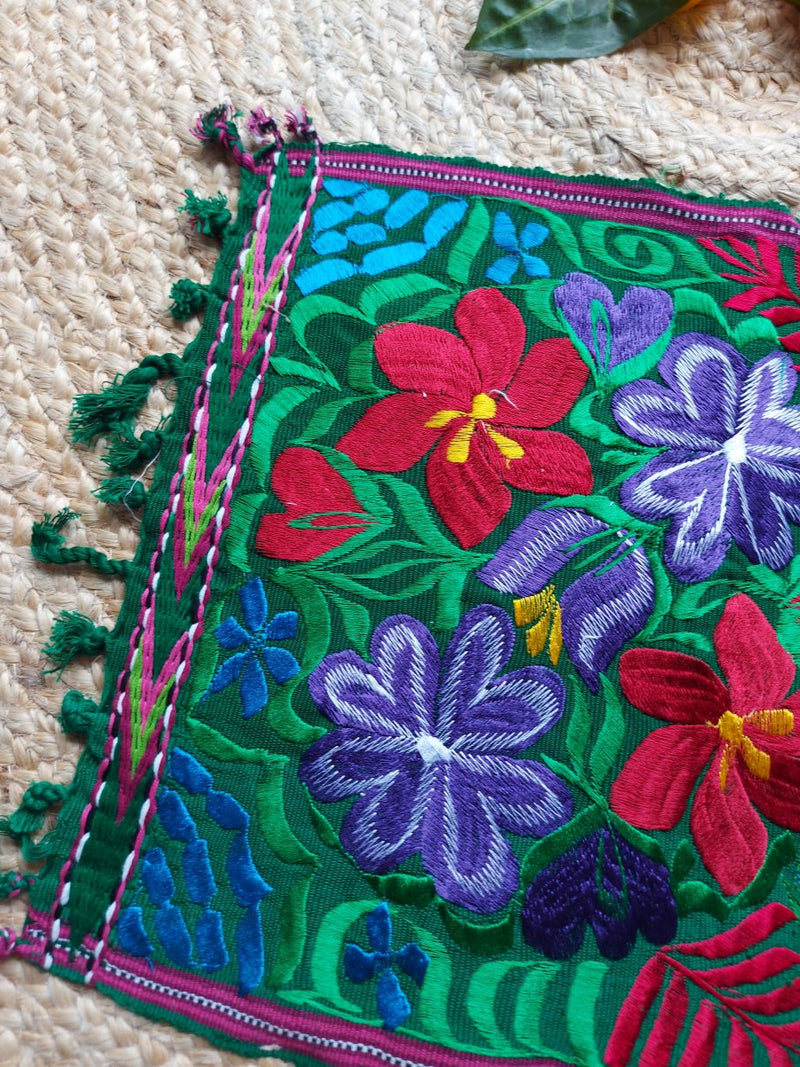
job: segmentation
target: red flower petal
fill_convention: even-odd
[[[591,492],[593,481],[590,461],[584,449],[569,437],[555,431],[527,430],[510,427],[496,426],[496,431],[513,440],[524,449],[524,455],[518,459],[505,459],[492,441],[491,446],[494,450],[502,480],[516,488],[554,495],[585,494]]]
[[[564,338],[550,338],[539,342],[531,348],[504,394],[505,398],[498,396],[497,422],[509,425],[542,428],[550,426],[562,419],[573,406],[587,380],[588,368],[580,358],[571,342]]]
[[[454,316],[456,327],[471,351],[479,371],[481,386],[476,392],[488,392],[499,389],[505,389],[517,368],[524,352],[526,337],[524,322],[518,308],[497,289],[485,288],[467,293],[456,306]]]
[[[739,774],[738,761],[732,762],[728,770],[725,790],[720,785],[720,764],[722,753],[721,749],[699,786],[692,808],[690,823],[692,833],[703,861],[726,895],[738,894],[752,881],[765,860],[768,836],[766,829],[751,804]]]
[[[420,460],[440,438],[443,429],[428,428],[425,424],[442,405],[441,396],[425,397],[415,393],[398,393],[381,399],[368,409],[353,427],[337,443],[337,449],[350,457],[357,466],[369,470],[393,473],[407,470]]]
[[[767,286],[759,285],[746,290],[725,301],[723,306],[739,311],[746,312],[752,311],[758,304],[776,297],[776,292],[773,286]]]
[[[430,393],[448,396],[458,401],[469,410],[469,400],[481,391],[481,374],[469,347],[461,340],[448,331],[415,322],[407,322],[388,326],[376,333],[374,342],[377,361],[389,380],[399,389],[419,393]]]
[[[761,311],[759,314],[767,319],[777,326],[781,326],[800,321],[800,307],[794,306],[779,306]]]
[[[741,774],[745,789],[753,802],[765,816],[778,826],[800,833],[800,753],[797,738],[771,738],[767,741],[762,733],[749,734],[755,745],[770,754],[770,769],[768,779],[760,779],[751,774],[745,767],[741,765]]]
[[[730,708],[735,714],[743,716],[755,710],[781,707],[795,676],[795,666],[791,656],[780,644],[773,629],[761,609],[746,594],[737,594],[728,601],[714,632],[714,645],[718,661],[727,679],[730,696]]]
[[[621,656],[619,671],[622,689],[629,702],[647,714],[676,723],[698,723],[715,722],[729,707],[728,693],[721,681],[708,665],[698,658],[678,652],[643,649],[630,649]]]
[[[633,825],[648,830],[668,830],[673,828],[683,815],[697,779],[717,745],[717,734],[706,726],[670,726],[657,729],[646,737],[629,758],[612,787],[611,794],[611,805],[614,811]]]
[[[283,513],[266,515],[261,520],[256,537],[256,551],[269,558],[297,561],[308,561],[343,543],[350,537],[364,530],[366,525],[356,525],[353,518],[320,517],[312,521],[317,528],[296,528],[288,524],[291,519],[327,512],[363,512],[363,508],[346,481],[320,453],[308,448],[290,447],[280,454],[273,467],[271,482],[273,491],[286,509]],[[326,529],[327,524],[346,522],[354,524],[342,529]]]
[[[447,459],[447,447],[451,434],[433,451],[426,467],[426,480],[431,501],[444,522],[464,548],[471,548],[489,534],[503,519],[511,504],[511,493],[502,483],[495,467],[481,446],[482,435],[478,431],[472,435],[468,460],[463,463],[454,463]]]

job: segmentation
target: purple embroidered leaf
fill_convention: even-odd
[[[582,540],[607,528],[606,524],[582,511],[572,508],[552,508],[532,511],[500,547],[492,560],[477,573],[477,577],[492,588],[519,597],[527,596],[542,590],[566,563],[580,552]]]
[[[598,692],[599,675],[605,671],[626,642],[641,630],[652,612],[655,601],[655,587],[647,554],[640,546],[625,554],[627,543],[603,566],[580,576],[562,593],[561,600],[563,638],[568,654],[591,691]]]

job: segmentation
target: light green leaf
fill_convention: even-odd
[[[419,294],[435,290],[444,291],[446,286],[434,279],[419,273],[411,273],[402,276],[383,279],[366,287],[361,295],[359,303],[360,310],[369,321],[377,322],[379,313],[386,307],[397,301]]]
[[[271,370],[282,375],[299,377],[308,379],[316,383],[330,386],[340,391],[341,387],[332,372],[314,357],[310,363],[284,356],[273,356],[270,361]]]
[[[566,1017],[567,1031],[570,1043],[578,1058],[578,1062],[586,1067],[601,1067],[601,1061],[595,1038],[595,1011],[604,978],[610,966],[602,961],[585,960],[578,964],[568,998]]]
[[[517,1040],[532,1052],[542,1052],[542,1041],[540,1029],[541,1016],[547,987],[556,977],[561,969],[561,965],[547,961],[541,961],[531,966],[520,986],[516,1001],[513,1028]]]
[[[271,397],[261,407],[254,421],[248,459],[265,484],[272,468],[272,445],[276,431],[283,420],[289,413],[319,391],[309,386],[288,386]]]
[[[362,1014],[361,1008],[342,996],[340,990],[340,977],[344,974],[341,963],[349,929],[361,918],[376,907],[376,900],[347,901],[336,906],[324,916],[311,956],[310,967],[311,983],[316,993],[335,1007],[353,1013]]]
[[[256,812],[258,825],[267,843],[274,854],[283,862],[289,864],[306,864],[318,866],[318,858],[302,844],[290,827],[285,813],[283,783],[287,758],[282,762],[275,761],[269,768],[267,776],[258,785],[256,791]]]
[[[335,593],[331,592],[329,596],[340,612],[345,633],[353,648],[361,654],[366,654],[371,625],[369,613],[365,607]]]
[[[313,876],[313,872],[294,881],[280,905],[278,920],[278,930],[279,938],[277,955],[272,968],[266,979],[266,988],[278,988],[290,981],[302,958],[306,938],[307,926],[306,907],[309,890]]]
[[[590,757],[589,763],[592,780],[596,787],[601,788],[606,777],[616,761],[623,741],[625,726],[621,703],[614,686],[604,675],[599,675],[605,703],[605,716]]]
[[[561,320],[554,310],[552,297],[554,290],[562,284],[561,280],[545,279],[539,279],[523,288],[523,295],[527,308],[544,326],[553,331],[562,332],[563,325]]]
[[[696,329],[696,315],[702,315],[712,319],[721,327],[726,335],[730,332],[729,324],[724,313],[717,302],[710,294],[691,289],[685,288],[677,291],[674,297],[674,308],[676,316],[680,314],[685,314],[692,317],[695,322],[694,328]]]
[[[250,493],[234,497],[231,507],[230,521],[222,543],[222,551],[233,565],[248,574],[252,571],[249,553],[251,528],[255,516],[265,504],[267,497],[265,493]]]
[[[414,925],[413,927],[417,941],[431,959],[419,995],[417,1010],[426,1038],[447,1046],[452,1046],[455,1040],[448,1022],[448,1004],[452,982],[452,966],[447,948],[433,933],[425,928]]]
[[[663,288],[681,288],[689,285],[702,284],[718,280],[718,276],[695,243],[675,234],[627,224],[588,219],[583,225],[581,231],[584,247],[605,267],[609,267],[616,272],[630,273],[629,281],[639,285],[656,283]],[[611,277],[595,268],[591,272]]]
[[[194,742],[200,752],[217,760],[241,764],[254,764],[269,768],[282,767],[288,757],[270,753],[263,749],[248,749],[238,745],[208,725],[190,717],[186,719]]]
[[[471,266],[488,234],[490,227],[489,214],[482,200],[478,199],[474,201],[467,223],[451,248],[446,267],[448,275],[456,282],[462,285],[468,285]]]
[[[334,424],[340,413],[350,406],[356,403],[362,403],[369,398],[362,396],[356,397],[348,396],[331,401],[317,408],[301,436],[303,442],[313,442],[326,434]]]
[[[528,965],[517,961],[501,960],[493,960],[478,967],[471,979],[467,990],[466,1003],[467,1014],[481,1035],[490,1047],[497,1051],[513,1054],[515,1050],[498,1025],[495,1002],[501,983],[514,969]]]
[[[318,293],[314,293],[300,300],[292,310],[290,318],[292,329],[299,344],[307,353],[311,354],[311,350],[308,345],[306,336],[309,325],[323,315],[338,315],[352,318],[371,325],[369,318],[356,308],[338,299]]]
[[[572,696],[572,709],[568,726],[566,740],[567,750],[575,768],[580,773],[583,768],[583,760],[591,733],[592,718],[586,700],[578,685],[573,684],[570,688]]]
[[[576,17],[574,0],[485,0],[479,16],[477,27],[466,48],[473,50],[482,50],[520,59],[567,59],[603,55],[612,53],[655,24],[678,11],[687,0],[585,0],[578,9],[581,17]]]

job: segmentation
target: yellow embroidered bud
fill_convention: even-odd
[[[563,646],[563,639],[561,623],[561,609],[555,593],[555,586],[551,584],[540,592],[514,601],[514,615],[517,626],[530,626],[526,636],[526,646],[530,655],[535,658],[548,646],[549,657],[553,665],[557,665]]]

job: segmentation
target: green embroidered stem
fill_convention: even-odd
[[[137,438],[128,427],[118,437],[114,438],[104,458],[105,465],[115,474],[124,474],[142,467],[146,465],[156,458],[162,447],[165,434],[164,428],[144,432]]]
[[[105,479],[98,489],[94,491],[94,495],[101,501],[108,504],[118,504],[132,508],[140,508],[144,506],[147,493],[145,486],[140,480],[134,479],[129,476],[118,476]]]
[[[191,189],[185,189],[185,203],[179,210],[187,212],[193,220],[198,232],[206,236],[213,236],[220,237],[231,220],[231,212],[227,207],[226,198],[222,192],[211,198],[199,198]]]
[[[150,389],[157,378],[164,376],[178,376],[182,366],[182,359],[174,353],[166,353],[162,355],[147,355],[139,365],[123,376],[119,376],[99,394],[84,394],[76,397],[69,427],[75,441],[88,443],[100,436],[104,436],[130,428],[132,421],[146,401]]]
[[[27,892],[36,884],[37,879],[35,875],[31,873],[22,873],[14,871],[7,871],[0,874],[0,899],[12,899],[18,896],[22,893]]]
[[[181,279],[172,285],[170,292],[170,297],[173,302],[170,308],[170,315],[179,320],[186,320],[202,311],[207,304],[208,288],[190,279]]]
[[[80,655],[95,655],[103,652],[110,633],[108,628],[95,625],[90,619],[78,612],[63,611],[54,624],[50,639],[43,651],[56,665],[53,671],[60,671],[75,658]]]
[[[79,735],[87,735],[93,717],[98,713],[98,705],[93,701],[85,697],[77,690],[70,690],[63,697],[59,719],[63,732]]]
[[[31,550],[34,557],[40,562],[52,564],[66,564],[75,562],[86,563],[101,573],[110,576],[127,577],[131,566],[130,561],[111,559],[101,552],[88,546],[66,546],[60,530],[77,515],[66,508],[54,516],[45,515],[43,522],[33,523],[31,538]]]

